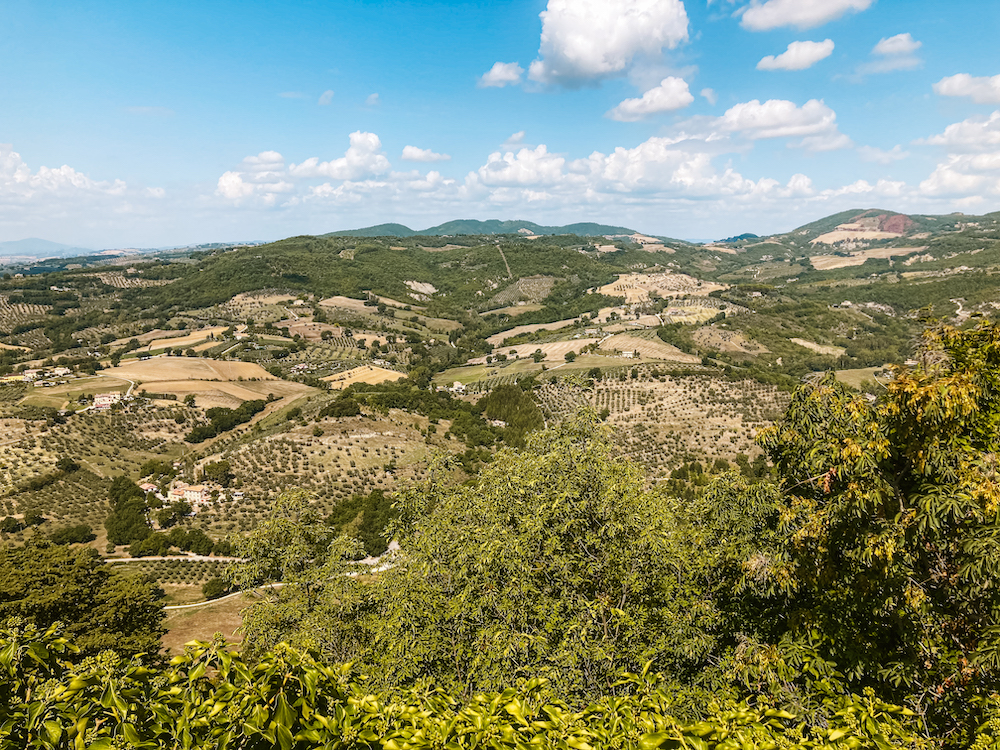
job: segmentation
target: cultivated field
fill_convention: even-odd
[[[600,340],[596,338],[580,338],[567,341],[544,343],[532,343],[497,347],[494,353],[503,353],[509,357],[528,358],[537,350],[541,350],[544,355],[545,362],[564,362],[566,353],[571,352],[579,354],[581,349],[590,344],[596,343]],[[471,365],[485,362],[485,357],[480,357],[469,361]]]
[[[544,412],[550,420],[566,416],[582,405],[609,410],[608,422],[617,428],[617,437],[626,455],[644,464],[658,477],[667,476],[674,467],[696,455],[702,460],[719,457],[731,460],[738,454],[755,455],[760,452],[753,441],[757,431],[779,417],[789,397],[775,388],[750,381],[734,382],[707,375],[680,377],[657,374],[656,366],[642,365],[629,371],[621,370],[619,375],[609,374],[590,388],[562,382],[542,386],[538,391]]]
[[[600,349],[606,351],[638,351],[640,356],[647,359],[656,359],[695,364],[700,362],[700,358],[694,355],[687,354],[675,347],[658,340],[652,340],[626,334],[616,334],[601,341]]]
[[[337,308],[349,310],[361,313],[371,313],[371,308],[365,305],[365,300],[355,299],[343,296],[335,296],[319,301],[320,306]]]
[[[405,378],[407,374],[374,366],[365,365],[322,378],[322,380],[329,382],[332,389],[342,390],[355,383],[375,384],[390,381],[395,381]]]
[[[504,340],[515,337],[522,334],[543,330],[554,331],[574,325],[578,319],[567,319],[549,323],[525,325],[516,326],[505,331],[492,335],[486,339],[489,343],[496,347],[502,344]]]
[[[198,607],[168,611],[165,623],[168,632],[162,637],[163,651],[169,655],[177,655],[183,653],[184,645],[192,640],[211,641],[215,633],[221,633],[229,643],[239,644],[242,639],[240,634],[236,632],[242,623],[241,611],[252,603],[252,599],[242,596],[227,598]]]
[[[925,250],[927,246],[917,247],[886,247],[872,248],[853,252],[848,256],[819,255],[813,256],[810,260],[814,268],[818,270],[825,270],[862,265],[867,259],[885,259],[893,257],[908,255]]]
[[[106,370],[107,375],[143,383],[162,381],[196,380],[205,381],[278,380],[260,366],[252,363],[223,361],[202,358],[157,356],[146,360],[130,362],[124,362],[117,367]]]
[[[165,337],[153,339],[148,342],[145,348],[148,352],[168,347],[173,348],[187,348],[195,344],[199,344],[207,339],[212,339],[221,338],[221,335],[227,328],[223,326],[217,326],[199,329],[181,336],[173,337]]]
[[[643,274],[636,273],[620,275],[618,280],[598,289],[599,293],[614,297],[625,297],[627,304],[648,301],[652,291],[662,297],[675,296],[680,294],[702,296],[707,296],[710,292],[726,288],[726,286],[700,280],[685,274],[662,273],[658,274]]]
[[[279,398],[294,398],[314,390],[302,384],[278,379],[271,375],[259,365],[251,363],[184,357],[159,357],[132,362],[104,371],[110,376],[136,382],[136,391],[144,390],[156,393],[172,394],[182,400],[187,394],[195,394],[198,407],[206,408],[221,406],[232,408],[245,401],[266,398],[269,394]]]

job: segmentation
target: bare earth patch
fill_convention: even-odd
[[[819,354],[837,357],[841,356],[846,352],[846,348],[829,345],[822,345],[799,338],[790,338],[791,342],[811,350]]]
[[[757,342],[747,338],[742,333],[710,327],[704,327],[696,330],[692,335],[693,339],[700,345],[722,352],[729,352],[749,354],[760,354],[769,353],[768,349]]]

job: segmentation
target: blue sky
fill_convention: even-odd
[[[922,214],[1000,210],[1000,55],[995,46],[1000,3],[984,0],[573,0],[489,2],[90,2],[8,3],[0,39],[0,241],[34,236],[89,247],[147,247],[199,242],[268,239],[397,221],[418,229],[452,218],[520,218],[548,224],[591,221],[628,225],[645,232],[687,238],[782,231],[842,209],[873,206]]]

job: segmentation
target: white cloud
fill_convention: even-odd
[[[547,7],[540,15],[543,22],[538,59],[531,63],[528,78],[542,83],[574,86],[624,74],[634,58],[640,55],[652,56],[660,54],[664,48],[672,49],[688,39],[688,19],[682,0],[549,0]]]
[[[105,246],[113,236],[118,247],[136,243],[137,236],[152,226],[161,227],[165,203],[175,196],[157,187],[133,187],[118,179],[96,179],[68,165],[53,167],[29,165],[11,144],[0,144],[0,235],[9,238],[35,236],[81,246]]]
[[[857,72],[860,75],[883,73],[901,70],[908,70],[921,66],[922,60],[914,54],[921,48],[922,43],[913,39],[910,33],[902,33],[891,37],[883,38],[873,47],[871,54],[875,59],[858,67]]]
[[[922,45],[922,43],[913,39],[910,33],[902,33],[891,37],[883,38],[876,44],[872,51],[874,55],[891,56],[910,55],[916,52]]]
[[[534,148],[534,145],[528,145],[525,141],[526,132],[522,130],[512,134],[499,146],[502,151],[512,151],[521,148]]]
[[[835,46],[831,39],[827,39],[822,42],[802,41],[791,42],[784,53],[777,56],[769,55],[761,59],[756,66],[758,70],[803,70],[828,57],[832,54]]]
[[[968,97],[977,103],[1000,104],[1000,75],[989,77],[975,77],[963,73],[944,78],[933,85],[933,89],[938,95],[957,97]]]
[[[935,196],[991,193],[1000,196],[1000,152],[983,154],[950,155],[945,162],[940,163],[929,177],[920,183],[920,190],[923,194]]]
[[[916,141],[917,145],[930,145],[943,146],[952,152],[972,152],[979,151],[1000,150],[1000,111],[995,111],[988,117],[973,117],[946,127],[943,133]]]
[[[325,90],[320,96],[318,100],[317,104],[321,106],[327,106],[331,104],[333,100],[335,92],[332,90]]]
[[[354,180],[372,175],[382,174],[390,170],[390,163],[382,151],[382,145],[378,135],[369,132],[355,131],[349,135],[350,146],[343,157],[321,163],[318,157],[312,157],[297,165],[289,165],[288,172],[291,176],[299,178],[321,176],[341,180]]]
[[[870,7],[874,0],[768,0],[762,3],[758,0],[752,0],[750,7],[743,12],[741,24],[744,28],[754,31],[763,31],[788,26],[804,29],[816,27],[839,18],[849,11],[860,12]]]
[[[506,63],[500,62],[496,62],[488,72],[481,76],[478,83],[479,87],[503,87],[520,83],[524,70],[517,62]]]
[[[127,186],[122,180],[106,181],[96,181],[67,165],[56,168],[42,166],[35,172],[23,161],[19,153],[14,151],[11,144],[0,144],[0,198],[33,199],[47,197],[68,197],[88,195],[121,196],[126,192]]]
[[[705,99],[709,104],[714,105],[716,104],[718,99],[717,94],[712,88],[704,88],[700,91],[699,95]]]
[[[909,152],[903,150],[900,145],[895,145],[892,149],[887,151],[871,146],[862,146],[857,149],[860,156],[864,161],[887,165],[906,158],[910,156]]]
[[[822,191],[823,198],[833,198],[842,196],[871,195],[885,197],[898,197],[903,194],[906,184],[902,182],[879,179],[875,185],[871,185],[868,181],[862,179],[848,185]]]
[[[645,92],[641,98],[634,98],[626,99],[607,113],[608,117],[620,121],[636,121],[653,114],[676,110],[690,105],[694,100],[686,82],[682,79],[675,77],[667,77],[662,80],[660,85]]]
[[[523,148],[516,153],[510,152],[505,153],[495,152],[489,155],[487,163],[478,170],[479,181],[484,185],[496,187],[529,185],[534,186],[556,183],[562,176],[562,169],[565,163],[565,157],[548,153],[546,146],[542,144],[533,149]]]
[[[836,122],[836,113],[821,101],[813,99],[800,107],[788,100],[769,100],[763,103],[758,100],[737,104],[730,108],[716,122],[716,127],[727,132],[738,133],[752,140],[776,138],[802,138],[797,143],[789,144],[812,151],[827,151],[852,146],[851,139],[839,132]]]
[[[450,156],[446,154],[436,153],[429,149],[423,149],[410,145],[403,147],[401,158],[406,161],[425,162],[433,162],[450,160]]]
[[[380,104],[379,93],[372,93],[367,97],[365,102],[367,106],[371,107],[376,106]]]
[[[255,156],[245,157],[237,169],[225,172],[217,182],[216,194],[235,203],[239,203],[252,196],[257,196],[267,205],[273,205],[281,194],[291,193],[294,186],[286,179],[287,175],[283,155],[274,151],[264,151]]]

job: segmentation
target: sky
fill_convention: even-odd
[[[158,247],[211,242],[269,240],[397,221],[418,230],[453,218],[524,219],[547,225],[592,220],[670,237],[703,239],[784,231],[844,209],[876,207],[908,213],[983,213],[1000,209],[1000,3],[990,0],[561,0],[228,2],[12,0],[4,5],[0,41],[0,241],[36,237],[91,248]]]

